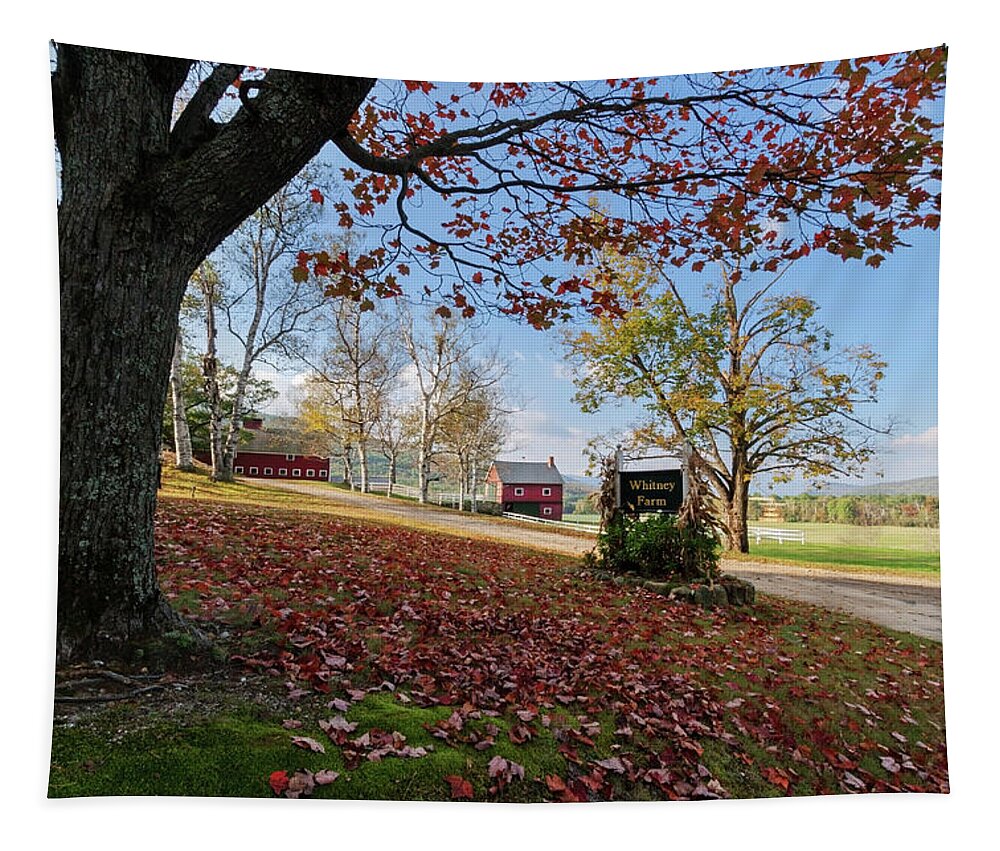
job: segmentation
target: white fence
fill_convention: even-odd
[[[510,512],[504,512],[503,516],[510,519],[544,525],[565,528],[580,531],[589,534],[599,534],[599,527],[595,525],[553,520]]]
[[[457,507],[461,498],[458,492],[428,492],[428,502],[443,506]],[[415,499],[419,499],[420,493],[419,488],[396,483],[392,487],[392,494]],[[384,481],[369,482],[369,492],[388,492],[388,483]],[[485,499],[485,493],[481,493],[476,496],[477,503],[483,503]],[[356,480],[353,485],[356,490],[360,490],[361,482]],[[465,494],[465,501],[471,502],[472,494]]]
[[[785,541],[794,541],[804,544],[804,531],[761,527],[749,527],[748,532],[749,536],[755,538],[756,543],[760,544],[762,539],[768,539],[777,540],[780,545]]]

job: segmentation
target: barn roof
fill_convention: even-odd
[[[501,482],[508,484],[563,484],[564,480],[555,465],[550,466],[544,462],[524,462],[496,460],[493,465]]]

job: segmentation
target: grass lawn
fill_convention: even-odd
[[[227,500],[166,497],[157,515],[157,554],[163,588],[174,605],[214,637],[224,661],[204,673],[179,665],[132,700],[57,703],[49,794],[53,796],[158,794],[264,796],[289,793],[332,798],[523,801],[580,801],[772,796],[871,791],[947,791],[948,785],[940,644],[806,605],[763,598],[753,608],[703,611],[639,589],[596,580],[574,560],[519,548],[336,516],[328,502],[321,512],[274,506],[267,488],[217,486]],[[102,682],[92,671],[61,671],[60,696],[109,696],[73,688],[69,681]],[[171,649],[183,661],[186,642],[178,635]],[[236,505],[237,496],[262,503]]]
[[[750,526],[772,527],[804,531],[806,543],[772,541],[764,539],[758,545],[751,535],[749,558],[762,558],[793,563],[804,563],[834,567],[843,566],[856,568],[925,573],[938,573],[940,569],[940,530],[936,528],[896,527],[864,527],[842,524],[755,522]]]

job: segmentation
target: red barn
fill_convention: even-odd
[[[297,479],[328,481],[330,474],[330,458],[306,453],[293,435],[279,431],[264,430],[261,418],[246,418],[243,427],[253,433],[250,442],[239,444],[234,461],[234,473],[239,476],[255,478]],[[194,452],[195,458],[209,464],[211,459],[209,452]]]
[[[561,521],[563,513],[563,478],[555,466],[554,459],[550,456],[547,463],[537,462],[493,461],[485,479],[488,499],[491,492],[495,502],[502,504],[504,511]]]

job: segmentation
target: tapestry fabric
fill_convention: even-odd
[[[936,47],[828,62],[681,76],[552,82],[438,82],[325,75],[54,43],[52,87],[57,169],[62,370],[56,692],[48,796],[195,796],[527,803],[677,801],[949,790],[943,691],[937,444],[937,293],[946,48]]]

